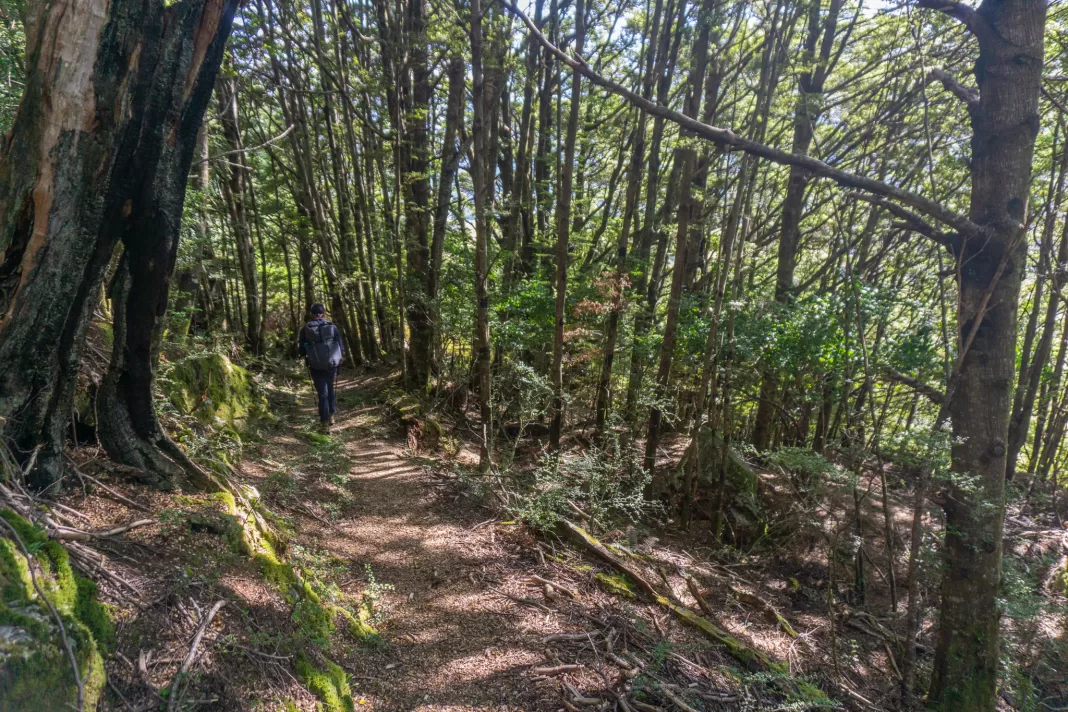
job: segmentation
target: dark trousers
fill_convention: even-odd
[[[311,376],[318,396],[318,407],[320,422],[327,423],[336,411],[336,403],[335,384],[337,368],[333,368],[328,370],[310,369]]]

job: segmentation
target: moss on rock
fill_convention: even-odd
[[[77,686],[58,625],[46,602],[41,600],[30,575],[29,563],[14,540],[3,537],[0,541],[0,695],[0,709],[13,712],[74,707],[77,699]],[[72,573],[66,550],[28,522],[9,510],[0,510],[0,516],[13,526],[32,555],[37,584],[59,615],[84,684],[84,710],[95,710],[106,680],[101,651],[114,644],[114,630],[105,607],[97,601],[95,584]]]
[[[174,406],[183,413],[194,416],[203,424],[217,430],[244,433],[251,422],[266,415],[268,411],[265,397],[247,370],[233,363],[224,354],[208,353],[189,357],[172,365],[161,382],[162,389]]]

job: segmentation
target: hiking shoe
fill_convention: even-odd
[[[329,434],[331,431],[331,427],[332,423],[328,421],[324,421],[319,423],[319,429],[320,433],[325,434]]]

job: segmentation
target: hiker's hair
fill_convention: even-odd
[[[325,314],[326,310],[324,305],[320,303],[316,303],[311,306],[309,310],[312,315],[320,315]]]

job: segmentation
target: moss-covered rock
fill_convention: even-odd
[[[62,634],[47,603],[41,599],[30,575],[30,564],[15,541],[7,537],[0,539],[0,709],[11,712],[75,707],[77,699],[77,687],[72,668],[62,641]],[[37,584],[59,615],[84,685],[84,710],[95,710],[106,680],[101,652],[114,644],[114,630],[106,610],[96,599],[96,586],[72,572],[66,550],[30,524],[9,510],[0,510],[0,516],[13,526],[32,556]]]
[[[161,381],[161,387],[173,405],[182,413],[196,417],[202,424],[220,431],[245,432],[252,421],[268,414],[266,398],[247,370],[233,363],[224,354],[208,353],[189,357],[172,365]]]
[[[730,532],[737,541],[751,541],[764,535],[768,526],[759,495],[759,477],[750,465],[732,448],[728,447],[724,495],[726,499],[723,506]],[[703,428],[698,438],[699,458],[699,470],[698,477],[703,491],[713,493],[718,486],[723,455],[723,440],[719,433],[710,428]],[[688,447],[675,470],[673,482],[678,487],[685,481],[685,473],[692,465],[695,449]]]

